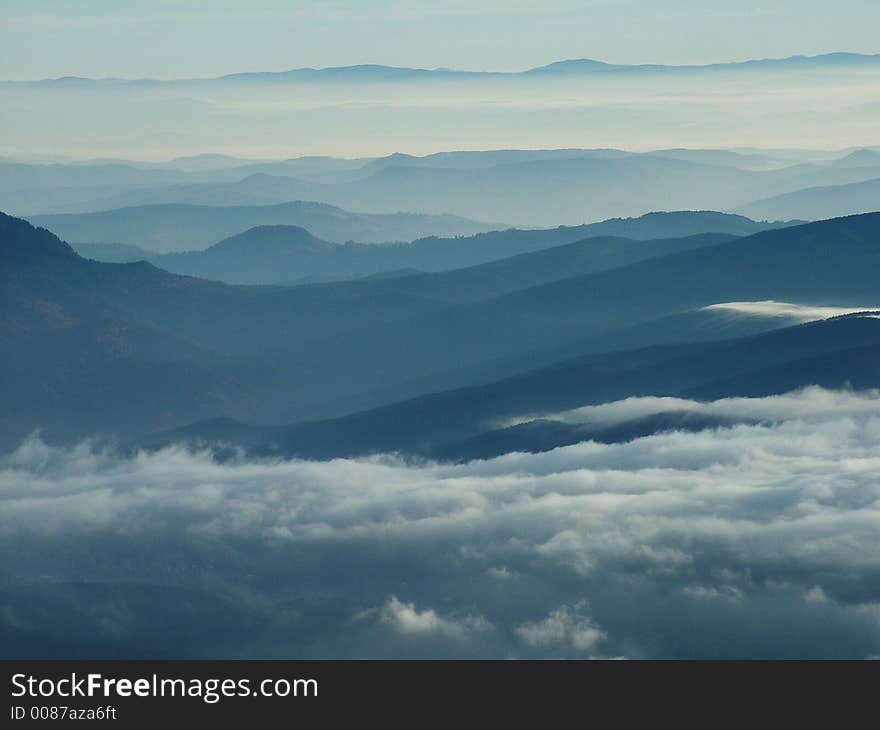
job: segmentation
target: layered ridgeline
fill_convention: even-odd
[[[689,74],[695,72],[722,74],[726,72],[775,70],[801,72],[812,69],[856,70],[877,68],[880,64],[880,55],[838,52],[810,56],[806,55],[705,64],[619,64],[588,58],[567,59],[519,71],[465,71],[452,68],[422,68],[402,67],[379,64],[362,64],[323,68],[305,67],[276,72],[241,72],[215,77],[169,80],[147,79],[151,86],[170,88],[181,86],[188,89],[197,83],[222,83],[258,84],[263,82],[282,83],[295,83],[301,81],[316,81],[321,83],[393,81],[412,80],[419,82],[457,78],[469,80],[527,77],[550,78],[557,76],[601,76],[609,73],[616,80],[624,74],[644,74],[654,77],[664,74]],[[117,78],[101,79],[67,76],[61,78],[14,82],[18,86],[32,87],[99,86],[112,87],[141,84],[146,80],[132,81]]]
[[[439,273],[287,288],[230,286],[167,273],[147,263],[109,264],[82,259],[57,238],[18,219],[2,217],[2,230],[3,361],[4,439],[9,444],[37,427],[51,439],[75,439],[90,433],[135,435],[220,416],[265,424],[312,420],[376,406],[437,390],[487,383],[580,355],[663,342],[689,342],[743,332],[711,305],[725,302],[774,300],[855,308],[875,307],[880,215],[867,215],[759,233],[748,237],[706,236],[676,244],[666,240],[639,243],[592,239],[471,268]],[[747,330],[775,328],[791,320],[743,315]],[[691,317],[700,317],[706,326],[695,329]],[[626,261],[627,250],[643,260]],[[643,256],[653,246],[656,257]]]
[[[588,440],[616,443],[668,431],[696,431],[741,423],[772,423],[780,416],[769,408],[760,411],[746,403],[705,405],[704,400],[765,397],[814,386],[835,389],[874,389],[880,387],[880,312],[866,312],[776,330],[762,334],[716,342],[660,346],[577,358],[489,384],[436,393],[340,418],[278,427],[257,427],[227,418],[212,419],[138,440],[137,445],[155,447],[178,443],[226,448],[243,447],[254,455],[279,455],[324,459],[392,452],[441,460],[485,459],[516,451],[539,452]]]
[[[796,128],[801,139],[827,139],[829,128],[846,144],[858,143],[876,123],[876,108],[865,102],[865,89],[873,87],[880,72],[877,56],[831,54],[812,58],[801,57],[704,66],[621,65],[586,59],[567,60],[519,73],[469,73],[438,69],[400,69],[372,65],[324,69],[300,69],[285,73],[246,73],[215,79],[183,79],[176,81],[72,78],[0,84],[0,106],[18,109],[14,121],[3,128],[9,149],[38,155],[49,148],[82,158],[101,150],[123,157],[144,156],[154,160],[169,154],[189,155],[204,150],[242,151],[245,156],[262,156],[295,144],[298,154],[378,155],[387,150],[390,129],[398,150],[425,151],[426,129],[432,129],[432,143],[448,149],[539,148],[551,137],[561,147],[576,147],[583,139],[601,139],[606,146],[621,146],[634,139],[656,148],[712,146],[719,139],[734,139],[753,148],[769,140],[791,140],[791,130]],[[62,210],[58,207],[25,210],[0,197],[0,208],[24,214]],[[590,220],[619,215],[633,215],[660,207],[655,203],[641,210],[599,211]],[[696,198],[674,206],[722,207]],[[210,164],[187,166],[193,175],[210,172]],[[43,120],[63,116],[66,124],[48,128]],[[314,174],[302,166],[290,174],[301,179]],[[534,215],[528,220],[491,218],[512,223],[538,224]],[[632,179],[630,189],[649,185],[656,180]],[[344,163],[331,171],[335,180],[347,172]],[[775,193],[757,189],[751,200]],[[557,218],[545,224],[584,222]],[[157,137],[155,129],[180,130]],[[693,124],[709,115],[711,124]],[[726,113],[735,104],[737,115]],[[748,203],[729,200],[728,206]]]
[[[388,279],[295,288],[265,287],[235,287],[169,274],[145,262],[122,264],[101,263],[83,258],[49,232],[18,219],[2,216],[2,263],[4,318],[0,331],[5,347],[3,387],[10,407],[2,421],[5,444],[40,426],[48,438],[75,438],[89,432],[137,432],[220,412],[256,414],[274,400],[267,389],[257,396],[252,387],[271,375],[273,381],[301,358],[296,350],[312,341],[362,327],[391,323],[457,303],[475,301],[514,289],[650,255],[652,243],[605,238],[533,255],[449,274],[413,276],[399,282]],[[656,253],[728,240],[722,234],[658,242]],[[293,402],[310,389],[309,378],[291,372],[277,393]],[[275,357],[279,346],[294,346],[294,351]]]
[[[117,243],[140,247],[153,253],[200,249],[256,226],[267,225],[290,225],[304,227],[320,238],[338,243],[354,240],[366,243],[381,243],[411,240],[430,235],[451,236],[470,235],[503,227],[498,224],[480,223],[446,215],[437,216],[405,213],[381,214],[357,214],[324,204],[298,201],[268,206],[233,205],[223,206],[168,205],[145,206],[80,214],[61,214],[30,217],[31,222],[51,230],[61,237],[74,243]]]
[[[0,190],[0,201],[10,210],[27,213],[106,211],[120,208],[175,204],[226,206],[263,206],[295,201],[316,201],[352,211],[390,215],[404,210],[436,215],[452,214],[475,221],[492,221],[521,226],[577,225],[613,217],[637,216],[649,211],[691,209],[732,210],[761,199],[814,187],[855,183],[880,177],[880,164],[838,166],[828,161],[815,161],[760,169],[738,166],[720,154],[702,153],[698,150],[638,153],[574,150],[567,154],[535,153],[503,156],[490,153],[472,153],[482,164],[466,156],[432,159],[399,155],[371,162],[337,180],[318,180],[258,172],[230,180],[124,187],[110,196],[94,196],[75,204],[54,203],[52,190]],[[113,241],[146,246],[147,242],[116,237],[85,238],[64,233],[76,242]],[[302,219],[253,222],[298,224],[329,240],[339,240]],[[427,231],[436,234],[473,232],[464,230],[464,222],[447,221],[446,225],[460,227]],[[52,225],[48,219],[34,218],[41,225]],[[250,226],[243,226],[224,235],[238,232]],[[71,188],[60,189],[65,196]],[[191,242],[185,248],[199,247]]]
[[[820,186],[783,194],[749,204],[739,209],[743,214],[754,216],[770,215],[785,218],[790,216],[809,219],[841,216],[880,210],[880,177],[869,180],[840,185]]]
[[[297,347],[297,370],[314,373],[313,389],[299,400],[304,409],[327,412],[376,405],[399,397],[488,381],[577,354],[670,341],[684,342],[720,336],[714,326],[696,327],[688,316],[719,303],[772,300],[805,304],[860,308],[878,307],[874,282],[880,257],[877,240],[880,215],[866,215],[771,231],[699,249],[672,254],[605,271],[570,277],[478,301],[417,314],[392,324],[353,328],[343,337],[316,338],[307,348]],[[266,387],[280,386],[284,379],[266,376]],[[275,357],[294,349],[280,343]],[[346,363],[358,362],[354,372]],[[719,310],[700,313],[716,316]]]
[[[391,273],[408,273],[441,271],[470,266],[600,236],[624,237],[637,240],[668,238],[680,239],[703,234],[745,235],[784,224],[758,223],[739,216],[709,212],[650,213],[637,219],[615,219],[589,225],[538,230],[512,229],[456,238],[429,237],[405,244],[374,245],[354,243],[338,244],[322,240],[299,226],[259,226],[227,239],[205,250],[146,257],[139,251],[128,251],[112,244],[105,252],[97,245],[73,245],[82,255],[100,260],[116,260],[120,254],[133,257],[122,260],[140,260],[146,258],[159,267],[172,272],[233,283],[268,284],[294,282],[312,279],[339,279]],[[593,249],[593,258],[605,268],[651,256],[662,250],[669,252],[697,244],[673,241],[662,246],[636,246],[631,240],[607,247],[600,253],[599,246]]]

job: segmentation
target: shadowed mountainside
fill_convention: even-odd
[[[691,240],[638,242],[598,238],[466,269],[448,272],[294,287],[232,286],[169,274],[146,263],[108,264],[85,260],[49,232],[7,216],[2,217],[2,286],[3,396],[10,406],[2,425],[7,443],[40,426],[51,439],[72,439],[94,432],[128,434],[159,430],[218,415],[265,423],[308,420],[381,405],[423,393],[493,381],[559,361],[561,352],[586,354],[615,349],[614,333],[629,328],[628,349],[677,338],[674,325],[656,329],[648,323],[725,301],[773,300],[875,307],[880,215],[865,215],[764,232],[738,239],[703,237]],[[657,256],[630,264],[626,258],[654,252]],[[690,333],[686,318],[679,336]]]
[[[139,442],[152,447],[181,442],[245,447],[257,454],[280,454],[321,459],[389,452],[445,459],[488,458],[512,451],[543,451],[589,439],[613,443],[668,430],[700,430],[738,422],[681,411],[661,411],[654,416],[625,419],[615,425],[565,422],[552,418],[555,412],[637,396],[671,396],[712,399],[737,396],[770,396],[809,386],[880,388],[880,317],[852,315],[728,341],[656,347],[579,358],[486,385],[433,394],[341,418],[284,427],[258,428],[228,419],[214,419],[155,436]],[[523,420],[517,425],[503,426],[508,419]]]

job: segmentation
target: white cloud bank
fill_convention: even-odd
[[[359,460],[214,462],[209,455],[174,448],[122,458],[87,446],[58,450],[33,439],[0,461],[0,644],[7,655],[164,656],[652,656],[866,656],[880,653],[880,397],[812,389],[769,399],[732,399],[690,407],[768,418],[769,423],[690,433],[667,433],[612,446],[588,442],[539,454],[514,454],[460,465],[408,464],[389,456]],[[632,399],[590,411],[615,417],[633,408],[658,399]]]

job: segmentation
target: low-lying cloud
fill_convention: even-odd
[[[34,438],[0,460],[0,646],[7,656],[559,657],[613,656],[646,657],[861,657],[880,653],[880,400],[876,394],[811,390],[765,399],[731,399],[693,407],[756,415],[767,422],[692,433],[666,433],[611,446],[587,442],[539,454],[515,454],[465,464],[407,463],[392,456],[323,462],[291,460],[215,462],[209,453],[176,448],[124,457],[83,444],[71,449],[53,448]],[[598,408],[629,409],[633,400]]]
[[[758,317],[782,318],[799,323],[804,323],[852,314],[876,312],[876,307],[849,307],[808,305],[770,300],[760,301],[742,301],[718,303],[704,307],[705,310],[743,316]]]
[[[880,394],[878,390],[854,391],[835,391],[813,386],[783,394],[764,397],[730,397],[706,402],[670,396],[631,397],[622,400],[549,414],[541,414],[543,418],[567,423],[610,426],[662,413],[682,412],[746,422],[759,421],[769,424],[796,419],[809,422],[826,421],[832,412],[840,416],[862,417],[876,412]],[[514,418],[509,423],[523,423],[537,416]]]

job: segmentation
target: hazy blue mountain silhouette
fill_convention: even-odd
[[[473,268],[440,273],[286,288],[233,286],[169,274],[147,263],[107,264],[84,259],[50,233],[8,216],[0,218],[4,358],[0,380],[6,409],[0,431],[7,444],[40,426],[49,438],[68,439],[95,432],[131,435],[221,415],[252,422],[275,423],[334,416],[439,390],[490,382],[554,363],[565,346],[585,355],[608,350],[612,333],[725,300],[776,299],[807,303],[869,306],[876,302],[879,213],[762,232],[745,238],[694,242],[587,240]],[[628,348],[674,340],[668,329],[647,327],[628,340]],[[630,254],[657,246],[689,247],[681,251],[610,269]],[[626,374],[633,366],[613,357],[606,362],[615,373]],[[736,376],[736,371],[715,371],[715,380]],[[646,388],[663,385],[653,376]],[[709,375],[692,386],[709,384]]]
[[[763,216],[767,215],[785,217],[790,216],[806,219],[836,217],[880,210],[880,177],[875,179],[842,185],[809,188],[768,198],[754,202],[739,209],[743,213],[747,215]]]
[[[670,255],[611,270],[564,279],[486,300],[431,312],[385,326],[377,325],[352,331],[345,339],[316,340],[301,354],[300,367],[316,369],[319,363],[357,360],[359,368],[344,381],[336,371],[323,374],[336,383],[335,396],[363,409],[371,404],[365,390],[375,388],[373,404],[396,397],[461,386],[481,379],[486,381],[553,361],[562,345],[580,340],[583,352],[606,347],[616,331],[668,315],[682,313],[723,301],[776,300],[806,303],[877,307],[879,303],[875,281],[880,261],[877,239],[880,214],[869,214],[765,232],[726,243]],[[646,327],[641,344],[667,341],[668,332],[653,333]],[[627,344],[632,348],[640,343],[631,339]]]
[[[701,65],[627,64],[612,64],[592,59],[577,59],[563,60],[518,72],[466,71],[444,68],[430,69],[399,67],[376,64],[363,64],[339,67],[313,68],[300,68],[278,72],[254,72],[236,73],[214,78],[165,81],[149,79],[132,80],[118,79],[93,79],[71,76],[32,82],[5,82],[19,85],[30,84],[65,86],[85,86],[132,84],[167,85],[210,81],[218,83],[349,82],[386,82],[444,80],[452,78],[479,79],[495,77],[533,77],[586,74],[707,72],[749,70],[786,70],[864,68],[880,64],[880,55],[836,52],[811,56],[799,55],[774,59],[756,59],[744,61]]]
[[[839,52],[812,56],[799,55],[776,59],[755,59],[739,62],[718,63],[701,65],[682,65],[642,64],[636,65],[612,64],[590,59],[575,59],[556,62],[529,70],[527,74],[556,75],[632,72],[645,72],[649,73],[664,72],[763,70],[802,70],[808,68],[823,68],[868,67],[880,65],[880,55],[869,55]]]
[[[520,249],[550,249],[556,253],[561,266],[547,280],[566,276],[566,266],[570,266],[569,275],[625,265],[643,259],[723,241],[728,234],[705,234],[642,244],[623,238],[591,237],[585,242],[556,248],[556,244],[569,238],[591,233],[590,226],[530,232],[512,230],[462,239],[423,239],[406,245],[335,244],[320,240],[298,226],[261,226],[225,240],[203,251],[165,255],[151,259],[153,263],[171,272],[234,283],[251,284],[271,284],[302,281],[310,278],[337,279],[354,278],[407,269],[423,272],[449,270],[516,255]],[[636,231],[664,225],[647,220],[643,227],[636,223],[620,221],[619,228]],[[575,260],[574,245],[583,248],[589,261]],[[728,227],[720,220],[718,227],[749,228],[734,219]],[[517,273],[507,270],[507,282],[519,281]],[[510,269],[521,268],[526,262],[512,259]],[[535,262],[549,260],[552,254],[531,257]],[[712,216],[707,216],[707,227],[711,227]],[[677,228],[676,221],[670,221],[670,228]],[[599,228],[614,229],[612,223]]]
[[[98,261],[110,263],[128,263],[147,260],[155,256],[155,253],[133,245],[117,243],[94,244],[83,243],[71,245],[75,251],[83,257]]]
[[[251,386],[264,382],[267,367],[273,379],[289,366],[292,377],[279,390],[274,384],[275,397],[293,403],[311,389],[308,375],[294,372],[300,359],[297,345],[357,328],[396,321],[465,301],[474,301],[522,286],[603,264],[572,250],[572,262],[536,253],[535,258],[468,271],[288,289],[273,287],[232,287],[169,274],[147,263],[107,264],[83,259],[57,237],[20,219],[2,216],[0,225],[2,296],[5,316],[0,331],[6,354],[1,367],[4,398],[9,407],[0,423],[0,440],[8,444],[41,425],[49,438],[74,438],[89,432],[123,433],[191,420],[194,415],[227,412],[255,415],[271,397],[267,388],[258,396]],[[650,243],[599,240],[582,248],[599,252],[618,246],[648,248]],[[261,360],[261,352],[274,352],[284,343],[294,345],[293,353]],[[659,253],[675,243],[660,241]]]
[[[803,164],[771,169],[755,169],[700,161],[700,157],[665,156],[658,154],[544,157],[478,167],[470,161],[465,167],[437,166],[405,159],[386,165],[368,163],[370,171],[346,181],[320,182],[259,172],[233,181],[184,183],[133,189],[90,202],[90,210],[106,210],[126,207],[178,203],[219,206],[268,205],[295,200],[319,201],[348,210],[389,214],[404,210],[437,215],[449,213],[473,220],[498,221],[532,228],[638,215],[651,211],[692,209],[729,210],[761,198],[815,186],[852,183],[880,176],[880,167],[838,167],[831,165]],[[303,225],[318,234],[318,230],[303,221],[285,221]],[[142,241],[119,240],[118,234],[113,240],[144,245]],[[41,224],[51,224],[43,217],[32,218]]]
[[[0,158],[0,208],[23,215],[32,215],[59,212],[86,212],[122,207],[106,203],[122,196],[136,195],[143,202],[149,202],[158,195],[162,202],[178,197],[177,190],[215,190],[221,195],[230,193],[229,185],[212,188],[209,184],[224,183],[238,183],[253,178],[250,182],[231,189],[242,197],[260,195],[260,183],[271,177],[301,178],[306,181],[323,182],[345,181],[363,176],[363,169],[370,159],[344,159],[329,157],[309,156],[283,160],[255,161],[214,154],[202,154],[160,162],[107,159],[45,163],[20,161]],[[159,193],[166,186],[170,188],[167,192]]]
[[[444,459],[486,458],[515,450],[540,451],[588,439],[615,442],[672,429],[694,430],[731,424],[731,420],[673,411],[623,422],[614,426],[564,423],[542,415],[639,395],[661,395],[708,398],[778,394],[810,385],[865,388],[880,386],[880,319],[853,315],[728,341],[657,347],[573,359],[494,383],[433,394],[336,419],[281,427],[257,428],[229,419],[216,419],[155,436],[141,442],[151,445],[182,441],[246,446],[257,453],[285,453],[311,458],[329,458],[393,451]],[[506,419],[528,417],[533,419],[516,426],[498,428],[496,424]]]
[[[181,181],[182,177],[177,171],[158,168],[136,166],[120,162],[113,162],[86,164],[37,164],[7,161],[0,159],[0,193],[16,190],[30,190],[46,188],[101,184],[119,186],[169,184]]]
[[[409,167],[439,169],[482,169],[504,164],[512,164],[525,162],[573,159],[617,159],[632,156],[636,153],[615,149],[567,149],[521,150],[511,149],[505,150],[458,151],[441,152],[420,156],[399,153],[395,153],[369,161],[360,168],[363,177],[390,167]]]
[[[834,178],[828,170],[814,183],[812,166],[799,171],[773,170],[760,172],[647,155],[632,155],[616,158],[591,157],[529,160],[482,167],[452,168],[392,164],[348,182],[320,183],[296,178],[258,173],[230,182],[199,182],[130,189],[90,203],[91,211],[171,203],[214,206],[271,205],[294,200],[317,201],[350,210],[389,214],[404,210],[438,215],[450,213],[474,220],[486,220],[531,227],[581,223],[610,217],[635,215],[654,210],[679,210],[689,208],[716,210],[732,208],[764,196],[820,184],[865,180],[868,168],[834,168]],[[301,225],[318,234],[318,229],[304,221],[284,221]],[[39,225],[53,225],[43,216],[31,216]],[[129,241],[116,235],[111,239],[143,246],[145,241]]]
[[[199,248],[258,224],[300,224],[326,240],[388,241],[413,239],[423,235],[461,235],[505,226],[498,224],[483,226],[476,221],[501,221],[529,227],[582,223],[610,217],[638,215],[651,210],[704,209],[728,210],[755,200],[813,187],[854,183],[880,177],[880,162],[873,162],[873,150],[858,151],[838,161],[796,163],[784,156],[712,149],[667,150],[639,153],[610,149],[448,151],[419,157],[398,153],[375,159],[349,160],[318,157],[251,163],[224,168],[180,169],[175,166],[125,162],[54,165],[10,165],[28,174],[0,174],[0,206],[30,215],[38,224],[52,226],[54,222],[37,214],[107,212],[122,208],[176,204],[223,206],[267,206],[296,201],[316,201],[366,213],[395,214],[402,210],[441,215],[450,213],[472,220],[434,219],[409,236],[378,237],[348,229],[348,237],[310,220],[274,217],[219,232],[209,224],[190,233],[200,244],[179,241],[177,250]],[[67,229],[61,233],[76,242],[121,242],[151,248],[146,240],[132,240],[117,229],[111,238],[84,238]]]
[[[880,166],[880,151],[865,148],[861,148],[853,151],[832,163],[838,167],[875,167]]]
[[[403,213],[393,214],[364,214],[352,213],[327,204],[297,201],[269,206],[204,206],[176,204],[134,207],[92,213],[33,216],[29,218],[34,224],[46,227],[67,240],[84,243],[119,242],[158,252],[200,249],[259,225],[294,225],[306,228],[318,236],[334,243],[356,240],[366,243],[408,241],[428,235],[465,235],[492,230],[499,227],[450,216],[435,216]]]
[[[354,240],[363,243],[416,240],[408,250],[389,249],[388,257],[402,256],[408,260],[404,265],[431,271],[466,266],[551,246],[574,242],[590,236],[607,235],[637,239],[676,238],[710,232],[746,235],[785,224],[753,221],[742,216],[706,211],[684,211],[648,214],[634,219],[612,219],[593,224],[545,229],[504,229],[469,235],[471,230],[492,227],[452,218],[398,214],[386,216],[350,214],[330,206],[298,202],[268,207],[149,206],[87,214],[68,214],[32,217],[32,222],[46,227],[65,239],[83,243],[119,242],[152,251],[201,249],[256,227],[291,225],[307,229],[318,238],[337,243]],[[437,231],[436,235],[422,236],[427,229]],[[368,273],[381,270],[369,268]]]

